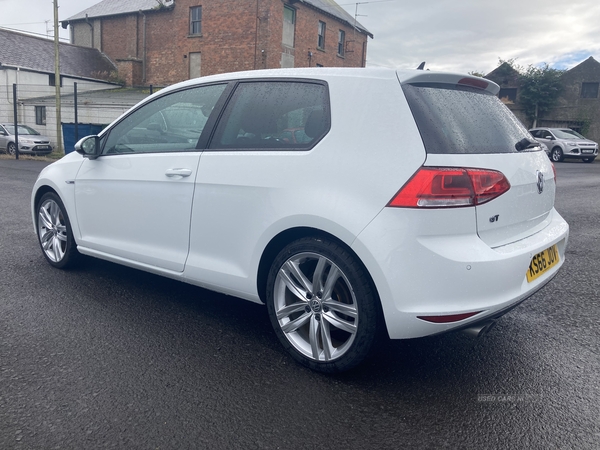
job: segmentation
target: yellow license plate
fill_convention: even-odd
[[[527,271],[527,279],[529,283],[536,279],[556,265],[557,265],[560,259],[558,250],[556,245],[554,245],[533,256]]]

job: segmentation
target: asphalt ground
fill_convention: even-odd
[[[458,333],[407,341],[393,341],[382,344],[365,364],[345,374],[333,376],[315,373],[294,363],[280,347],[272,330],[264,307],[107,262],[87,258],[77,271],[53,270],[43,258],[34,234],[29,209],[30,190],[44,162],[25,160],[0,160],[0,369],[0,449],[326,449],[600,449],[600,334],[598,330],[599,305],[600,205],[600,163],[565,162],[555,165],[558,173],[557,208],[572,226],[565,264],[558,276],[546,287],[501,319],[491,332],[477,341]]]

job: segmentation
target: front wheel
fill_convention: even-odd
[[[7,146],[7,154],[14,156],[16,153],[16,144],[12,142],[9,142]]]
[[[552,149],[551,154],[551,158],[553,162],[560,162],[564,160],[562,149],[558,147],[556,147]]]
[[[322,238],[306,237],[293,242],[286,246],[275,259],[269,272],[267,288],[267,306],[271,322],[280,341],[295,360],[314,370],[330,373],[345,371],[359,364],[371,350],[376,337],[378,310],[378,298],[365,270],[348,250],[335,242]]]
[[[592,163],[594,161],[595,157],[591,157],[593,158],[583,158],[583,161],[586,163]]]
[[[79,256],[73,236],[69,219],[64,206],[59,197],[54,192],[48,192],[42,196],[37,205],[37,231],[39,244],[47,261],[53,266],[57,268],[64,269],[74,264]]]

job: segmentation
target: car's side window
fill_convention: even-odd
[[[209,145],[209,149],[224,150],[309,150],[329,131],[330,126],[328,89],[326,84],[319,82],[279,81],[262,81],[240,82],[232,96],[217,127],[214,137]]]
[[[179,152],[195,150],[200,136],[211,112],[227,85],[219,84],[198,87],[174,92],[158,98],[136,110],[122,120],[114,127],[110,131],[103,147],[103,154]]]

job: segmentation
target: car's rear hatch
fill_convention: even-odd
[[[491,247],[497,247],[523,239],[543,229],[550,220],[549,216],[554,206],[555,180],[553,168],[546,155],[539,146],[529,145],[529,141],[534,141],[526,129],[497,97],[498,85],[480,78],[449,74],[425,73],[403,77],[399,72],[399,78],[421,134],[427,154],[426,167],[459,167],[467,169],[483,169],[502,173],[511,186],[507,191],[487,202],[475,203],[478,236]]]

